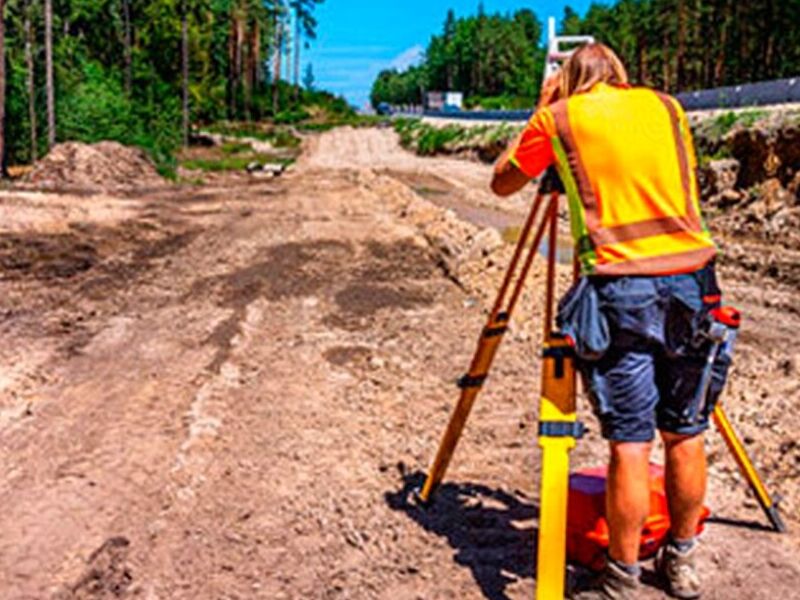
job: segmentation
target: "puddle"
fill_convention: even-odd
[[[473,205],[460,199],[454,188],[446,181],[434,175],[390,172],[391,176],[412,188],[416,193],[439,207],[452,210],[459,218],[481,228],[487,227],[497,229],[506,243],[513,244],[517,243],[524,221],[527,216],[489,207]],[[568,237],[560,236],[557,241],[557,261],[561,264],[572,264],[574,252],[572,241]],[[546,236],[538,249],[540,256],[547,256],[548,242]]]

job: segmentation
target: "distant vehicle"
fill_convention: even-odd
[[[377,114],[383,116],[387,116],[392,114],[392,109],[391,105],[385,102],[381,102],[383,103],[379,103],[376,109]]]
[[[425,102],[426,110],[448,112],[460,112],[463,108],[463,93],[459,92],[434,92],[426,93]]]
[[[459,111],[463,109],[464,99],[463,93],[459,92],[454,92],[450,91],[445,93],[444,110],[447,111],[448,107],[452,107],[456,110]]]

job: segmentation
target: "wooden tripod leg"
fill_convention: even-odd
[[[494,358],[506,331],[511,315],[511,308],[503,310],[507,293],[516,275],[517,282],[516,291],[526,278],[532,263],[532,258],[529,254],[520,273],[516,273],[519,262],[526,250],[535,256],[544,233],[548,218],[543,218],[534,237],[533,243],[528,247],[530,235],[545,197],[539,193],[521,235],[488,322],[482,333],[468,373],[459,382],[461,394],[439,447],[424,484],[417,496],[422,503],[429,503],[436,489],[443,479],[473,406],[492,365]],[[545,215],[550,214],[551,210],[548,205]]]
[[[782,533],[788,531],[779,513],[777,505],[768,492],[725,412],[722,406],[718,404],[713,413],[713,418],[717,427],[734,458],[742,474],[746,479],[756,498],[776,531]]]

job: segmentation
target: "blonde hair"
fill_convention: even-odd
[[[628,83],[628,74],[622,62],[613,50],[604,44],[598,43],[593,43],[583,46],[574,52],[564,65],[561,72],[560,93],[562,98],[588,91],[598,83],[603,83],[621,85]]]

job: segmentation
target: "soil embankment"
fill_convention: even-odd
[[[279,180],[218,176],[212,185],[130,192],[67,194],[9,190],[0,195],[0,285],[0,324],[5,342],[0,350],[0,505],[0,594],[4,599],[193,598],[528,598],[534,593],[533,548],[537,524],[537,335],[542,265],[538,265],[490,381],[478,404],[437,505],[427,513],[408,503],[408,492],[430,460],[455,398],[454,380],[463,373],[510,250],[498,230],[476,227],[431,200],[482,218],[488,209],[522,220],[529,201],[527,193],[498,205],[485,188],[489,167],[452,159],[421,159],[401,150],[391,131],[340,129],[313,139],[300,162]],[[720,520],[709,526],[702,558],[710,599],[790,598],[800,586],[798,555],[800,449],[797,445],[798,357],[792,339],[800,324],[799,314],[775,306],[797,302],[798,290],[786,285],[777,296],[732,268],[725,272],[726,287],[748,316],[727,407],[772,490],[786,495],[785,511],[795,534],[779,537],[751,525],[763,521],[717,436],[710,435],[712,507]],[[606,456],[585,401],[580,408],[592,431],[574,452],[577,466],[596,465]],[[651,585],[643,599],[665,597]]]

